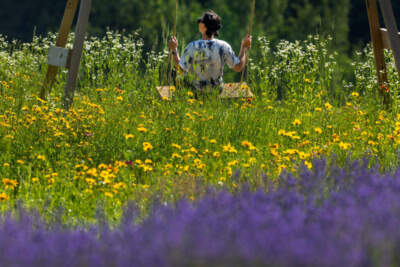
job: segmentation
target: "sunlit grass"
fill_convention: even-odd
[[[327,52],[327,42],[314,37],[302,43],[282,42],[273,53],[265,39],[259,38],[257,53],[262,56],[256,61],[253,57],[249,84],[257,96],[253,99],[220,100],[214,97],[196,100],[191,92],[179,86],[173,101],[163,101],[154,89],[161,82],[167,58],[165,53],[149,53],[143,58],[142,44],[136,35],[122,36],[117,33],[109,33],[103,38],[90,38],[86,44],[74,106],[67,112],[63,111],[61,100],[67,72],[63,69],[47,101],[40,100],[38,96],[46,70],[46,51],[55,36],[34,39],[33,43],[19,45],[2,42],[0,46],[0,186],[0,208],[7,211],[20,200],[28,208],[39,208],[49,217],[62,206],[65,212],[65,218],[74,222],[93,219],[100,205],[112,220],[118,220],[123,205],[132,200],[145,210],[154,197],[170,203],[184,197],[193,200],[199,198],[209,185],[234,191],[245,183],[255,187],[266,182],[263,177],[276,181],[282,171],[295,172],[302,164],[312,169],[312,158],[334,155],[339,163],[348,159],[371,158],[371,164],[379,162],[383,168],[390,169],[398,164],[398,146],[400,142],[400,115],[397,105],[398,84],[396,80],[393,61],[389,65],[390,86],[394,104],[391,110],[384,110],[376,85],[371,48],[367,49],[355,59],[353,64],[355,78],[353,82],[334,80],[341,71],[335,60],[336,54]]]

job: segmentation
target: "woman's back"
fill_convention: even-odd
[[[214,86],[219,85],[223,83],[223,72],[225,63],[231,68],[240,62],[239,58],[237,57],[228,43],[222,40],[216,39],[210,40],[199,40],[191,42],[185,49],[184,53],[181,58],[179,63],[182,69],[192,75],[193,79],[193,85],[199,89],[209,85]]]

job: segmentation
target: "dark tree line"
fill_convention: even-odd
[[[282,39],[294,40],[303,39],[310,34],[330,34],[333,38],[335,47],[339,50],[346,51],[355,46],[363,45],[369,41],[369,30],[364,0],[258,0],[256,6],[256,12],[254,26],[254,34],[260,34],[267,35],[272,42]],[[173,22],[174,12],[174,0],[112,0],[93,0],[93,7],[90,20],[90,33],[95,34],[103,34],[107,28],[120,30],[124,29],[129,32],[139,29],[141,34],[145,41],[145,48],[150,49],[165,46],[165,38]],[[66,0],[44,0],[40,1],[22,0],[1,0],[0,5],[0,33],[9,37],[29,41],[32,37],[35,28],[37,34],[44,34],[48,31],[57,31],[60,24]],[[221,38],[231,42],[236,49],[239,45],[241,37],[246,34],[249,20],[251,1],[233,0],[179,0],[178,35],[181,39],[188,41],[199,37],[197,29],[196,19],[205,9],[210,8],[220,14],[223,20],[223,28],[221,32]],[[397,20],[400,27],[400,1],[392,1]]]

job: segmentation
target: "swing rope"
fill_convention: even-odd
[[[175,14],[174,19],[173,36],[177,37],[176,36],[177,20],[178,4],[178,0],[176,0],[175,3]],[[173,59],[171,53],[170,54],[170,65],[169,78],[169,82],[171,82],[173,81],[172,76],[173,64],[174,66]]]
[[[250,50],[247,50],[246,64],[244,69],[242,71],[241,79],[241,83],[243,83],[245,68],[246,70],[246,81],[248,81],[249,71],[249,63],[248,59],[250,55]],[[249,28],[248,33],[250,37],[252,33],[252,31],[253,23],[255,11],[255,0],[253,0],[252,4],[251,13]]]
[[[164,71],[164,76],[163,80],[164,84],[171,82],[173,80],[172,78],[173,60],[171,52],[170,54],[169,52],[168,63],[166,66],[165,73]],[[177,20],[178,4],[178,0],[176,0],[175,3],[175,12],[174,21],[173,32],[173,36],[177,37],[176,36]],[[168,64],[170,64],[170,68],[168,73],[168,71]]]

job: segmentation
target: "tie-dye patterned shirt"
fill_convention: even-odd
[[[181,68],[186,72],[190,74],[189,76],[193,77],[192,84],[198,89],[203,89],[209,86],[217,86],[223,84],[223,72],[225,63],[231,68],[240,63],[240,59],[235,54],[230,45],[224,41],[216,39],[210,40],[199,40],[189,43],[185,49],[179,63]]]

